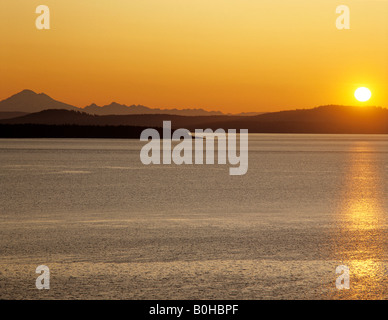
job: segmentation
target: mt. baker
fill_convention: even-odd
[[[143,114],[167,114],[193,116],[212,115],[221,115],[224,113],[217,111],[208,111],[201,109],[184,109],[180,110],[176,109],[155,109],[140,105],[133,105],[129,106],[123,105],[113,102],[111,104],[99,107],[95,104],[92,104],[84,108],[80,108],[56,100],[43,93],[37,93],[31,90],[24,90],[4,100],[0,101],[0,112],[13,112],[34,113],[49,109],[56,109],[75,110],[98,115],[120,115]]]

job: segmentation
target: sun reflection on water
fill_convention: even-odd
[[[357,299],[383,299],[387,297],[387,288],[385,264],[385,214],[383,206],[384,198],[384,193],[381,188],[384,175],[384,163],[371,145],[359,143],[349,154],[351,156],[346,174],[345,188],[343,191],[341,207],[338,218],[339,228],[339,233],[337,241],[337,250],[336,254],[339,261],[350,268],[350,290],[338,292],[339,297]]]

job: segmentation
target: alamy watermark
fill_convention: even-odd
[[[41,265],[36,268],[36,273],[40,274],[37,278],[35,284],[37,289],[41,290],[44,289],[50,289],[50,272],[49,268],[45,265]]]
[[[48,6],[44,5],[39,5],[36,9],[35,13],[40,14],[37,18],[36,17],[35,24],[37,29],[40,30],[46,29],[50,29],[50,11]]]
[[[341,274],[337,277],[336,282],[336,287],[338,290],[342,290],[344,289],[349,290],[350,288],[350,268],[344,265],[341,265],[336,268],[336,273],[339,274]]]
[[[248,169],[248,129],[241,129],[238,135],[235,129],[229,129],[227,133],[222,129],[218,129],[214,131],[211,129],[196,129],[193,135],[188,129],[177,129],[172,134],[170,121],[163,121],[163,134],[162,138],[156,129],[145,129],[141,134],[140,140],[149,142],[142,147],[140,154],[141,162],[146,165],[153,164],[172,164],[172,162],[178,165],[185,164],[215,164],[215,137],[218,141],[217,148],[217,158],[218,164],[227,164],[227,162],[234,167],[229,168],[229,175],[245,175]],[[238,144],[236,139],[239,135],[239,156],[237,153]],[[173,147],[171,142],[180,142]]]
[[[46,30],[50,29],[50,10],[48,6],[44,5],[39,5],[35,11],[39,15],[35,21],[36,28],[39,30]],[[336,7],[336,14],[340,14],[339,15],[336,20],[336,28],[340,30],[350,29],[350,8],[346,5],[340,5]]]
[[[348,6],[344,5],[341,5],[336,8],[336,13],[339,14],[339,15],[336,20],[336,28],[340,30],[347,29],[347,30],[350,29],[350,10]]]

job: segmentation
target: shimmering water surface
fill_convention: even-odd
[[[143,143],[137,140],[60,139],[0,140],[0,298],[33,299],[45,298],[140,299],[387,299],[388,293],[387,234],[388,198],[388,138],[384,135],[249,135],[249,169],[245,176],[229,176],[229,165],[165,165],[145,166],[140,162],[139,153]],[[36,266],[44,264],[51,270],[51,290],[35,289]],[[336,290],[336,268],[339,264],[350,267],[350,290]]]

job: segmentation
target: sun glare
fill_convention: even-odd
[[[356,99],[361,102],[363,102],[367,101],[371,98],[372,94],[370,90],[367,88],[365,87],[361,87],[357,89],[354,94]]]

